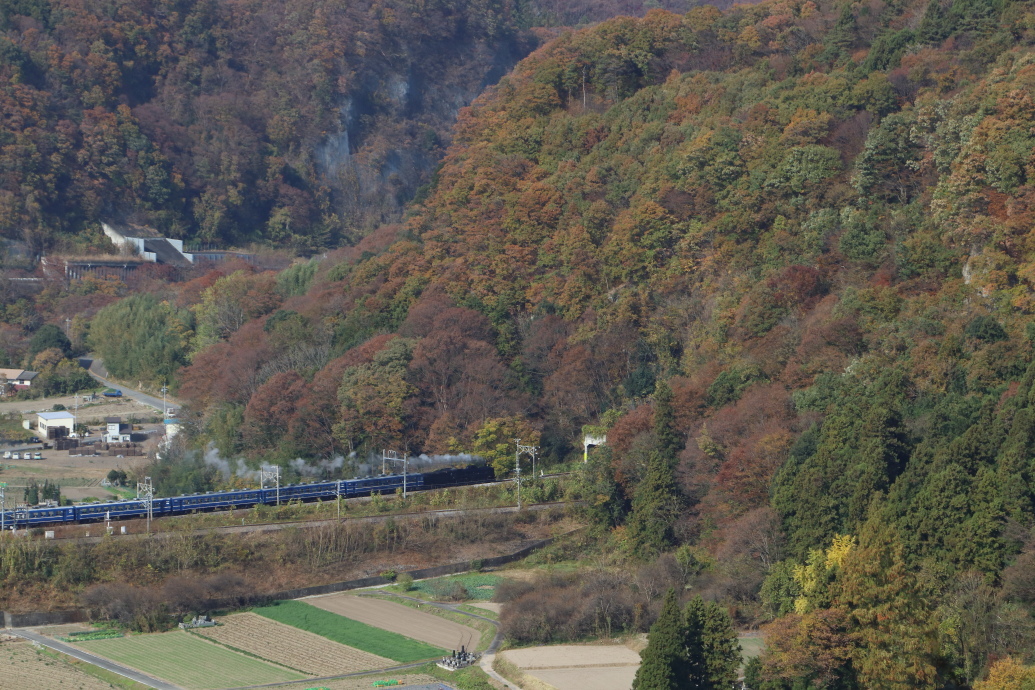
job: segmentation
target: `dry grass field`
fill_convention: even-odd
[[[502,609],[502,604],[487,602],[467,602],[469,606],[480,608],[498,615]]]
[[[448,650],[457,649],[463,644],[469,646],[476,645],[482,634],[478,630],[449,620],[402,605],[383,600],[349,594],[337,594],[306,599],[306,603],[342,616]]]
[[[109,690],[112,686],[76,668],[67,662],[57,659],[37,650],[27,640],[0,640],[0,689],[9,690]]]
[[[196,629],[196,633],[220,643],[282,665],[299,670],[314,676],[325,676],[395,666],[395,661],[337,643],[320,636],[269,619],[253,613],[242,613],[222,617],[218,627]]]
[[[511,650],[499,654],[503,659],[517,667],[524,673],[534,677],[558,690],[584,690],[589,687],[598,690],[630,690],[640,659],[639,654],[622,645],[560,645]]]

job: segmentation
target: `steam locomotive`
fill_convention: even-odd
[[[273,488],[237,490],[152,499],[152,515],[156,517],[237,508],[249,508],[258,504],[271,505],[295,501],[306,502],[368,496],[375,493],[390,494],[403,487],[404,475],[384,475],[375,477],[289,485]],[[34,508],[4,511],[4,526],[19,529],[57,524],[80,523],[145,517],[147,513],[146,503],[139,499],[126,499],[112,502],[83,504],[71,506]],[[443,468],[434,471],[405,475],[406,491],[419,491],[496,481],[492,467],[484,465],[472,465],[461,468]]]

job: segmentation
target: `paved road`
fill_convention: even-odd
[[[124,396],[129,397],[139,402],[153,407],[159,411],[163,411],[163,402],[161,398],[149,395],[145,393],[131,389],[122,384],[114,383],[103,377],[91,370],[89,370],[90,375],[96,380],[105,386],[121,390]],[[167,404],[170,409],[180,406],[172,400],[167,398]]]
[[[32,641],[59,652],[125,677],[158,690],[183,690],[179,686],[154,678],[148,675],[62,643],[26,629],[10,629],[5,632]]]

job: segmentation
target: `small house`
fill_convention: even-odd
[[[39,437],[50,440],[54,440],[70,436],[74,431],[75,417],[71,412],[63,411],[57,411],[55,412],[44,412],[38,413],[37,428]]]
[[[104,437],[104,441],[110,443],[127,442],[131,441],[132,431],[132,424],[123,423],[120,417],[105,417],[106,431]]]
[[[38,372],[16,369],[10,369],[0,368],[0,389],[4,389],[16,391],[30,388],[34,379],[38,376]],[[5,390],[0,390],[0,394],[4,394]]]

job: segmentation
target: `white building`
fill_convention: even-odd
[[[40,437],[46,439],[54,439],[69,436],[74,432],[74,424],[75,420],[74,416],[71,412],[63,411],[56,412],[46,412],[38,413],[37,430]]]
[[[128,442],[131,440],[132,432],[132,425],[123,423],[120,417],[105,417],[106,431],[104,437],[104,441],[109,443]]]

